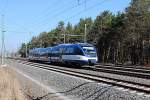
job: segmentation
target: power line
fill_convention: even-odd
[[[66,20],[71,19],[83,13],[84,12],[86,12],[98,6],[103,4],[103,3],[107,1],[105,0],[104,0],[91,6],[87,8],[86,7],[86,0],[84,1],[85,5],[85,9],[81,11],[70,17],[65,19],[64,21],[68,21]],[[85,26],[85,30],[84,35],[80,35],[83,36],[84,36],[84,42],[88,41],[86,39],[87,36],[86,35],[87,30],[86,29],[86,23]],[[64,35],[64,44],[66,39],[66,34],[62,34]]]
[[[45,15],[42,14],[43,16],[40,17],[38,18],[37,16],[36,17],[33,17],[33,19],[36,19],[36,20],[34,20],[34,22],[32,23],[33,24],[33,26],[39,25],[42,22],[45,20],[49,19],[45,17],[48,17],[48,15],[52,14],[50,13],[50,11],[48,11],[45,9],[45,11],[47,11]],[[62,7],[61,8],[60,7],[56,9],[55,9],[52,11],[51,12],[56,12],[56,11],[60,11],[61,12],[61,10],[63,10]],[[62,4],[60,3],[60,0],[58,0],[58,2],[56,4]],[[44,11],[43,11],[44,12]],[[56,14],[57,14],[57,13]],[[37,21],[36,21],[37,20]]]
[[[31,29],[29,29],[26,27],[25,27],[21,24],[16,23],[9,19],[7,19],[10,23],[11,21],[11,23],[19,28],[23,29],[23,31],[13,30],[9,30],[6,32],[10,32],[22,34],[29,34],[29,39],[31,37],[31,33],[33,33],[33,32],[29,30]],[[28,40],[28,39],[27,38],[27,40]]]
[[[24,33],[22,34],[26,33],[30,33],[26,31],[19,31],[11,30],[7,30],[7,32],[11,32],[18,33]]]
[[[87,12],[88,11],[100,5],[106,1],[106,0],[101,1],[103,2],[97,3],[94,5],[87,8],[86,9],[85,11],[85,9],[70,17],[65,19],[64,21],[71,19],[77,16],[86,11]],[[55,17],[59,16],[62,12],[63,13],[70,11],[70,9],[73,9],[79,6],[74,6],[69,8],[68,8],[60,11],[60,12],[56,14],[56,16],[54,14],[54,18]],[[22,28],[24,28],[20,25],[17,25]],[[82,4],[84,4],[86,2],[84,1]],[[25,27],[24,29],[26,30]],[[80,5],[81,5],[81,4],[80,3]],[[69,9],[69,10],[68,11],[68,9]]]
[[[89,6],[91,7],[86,8],[86,10],[83,10],[70,17],[65,19],[64,21],[66,21],[75,17],[81,14],[86,11],[86,12],[93,9],[94,8],[101,5],[105,2],[109,0],[104,0],[100,2],[95,4],[96,5]]]
[[[54,18],[58,17],[63,14],[69,11],[73,10],[73,9],[83,5],[84,3],[85,5],[85,1],[84,1],[79,5],[72,6],[62,10],[54,15],[53,16],[52,18]],[[43,24],[38,23],[35,25],[40,24],[40,26],[44,26],[45,23]],[[86,2],[87,2],[91,0],[87,0]],[[45,18],[45,20],[46,20],[46,19]],[[52,19],[52,21],[53,21],[53,20]],[[39,27],[39,26],[38,25],[38,27]]]
[[[85,25],[84,36],[84,43],[88,42],[87,41],[87,26],[85,21]],[[85,13],[86,11],[86,0],[85,1]]]
[[[75,15],[70,17],[71,18],[65,19],[67,20],[75,17],[79,15],[83,12],[85,12],[94,8],[97,6],[98,6],[104,3],[106,0],[104,0],[99,3],[89,7],[86,9],[86,0],[85,1],[85,9],[76,14]],[[87,41],[87,29],[86,24],[85,22],[85,26],[84,37],[84,43],[88,42]]]
[[[86,0],[83,2],[81,3],[84,4],[85,4],[85,9],[81,11],[70,17],[65,19],[64,21],[66,21],[75,17],[83,13],[84,12],[86,12],[98,6],[99,6],[105,2],[107,1],[105,0],[104,0],[91,6],[87,8],[86,5]],[[59,13],[62,13],[70,10],[67,9],[69,8],[63,10]],[[70,8],[71,9],[75,8],[76,7],[78,6],[72,6],[74,7]],[[67,35],[64,35],[64,42],[65,40],[66,37],[65,36]],[[85,26],[85,34],[86,32],[86,24]],[[86,42],[86,38],[84,38],[85,43]],[[87,34],[81,36],[87,37],[85,35]],[[61,15],[59,14],[55,16]],[[73,35],[72,34],[72,36],[73,36]],[[74,34],[74,36],[75,36],[75,35]]]
[[[53,16],[54,17],[58,17],[61,13],[65,13],[79,6],[79,5],[75,5],[77,6],[73,6],[62,10],[61,8],[61,11],[60,11]],[[12,20],[8,19],[10,23],[11,21],[13,24],[14,26],[14,24],[24,30],[28,30],[28,32],[32,32],[31,31],[22,25],[14,22]],[[83,5],[84,3],[83,1],[80,5]],[[25,33],[23,32],[16,32],[19,33]],[[44,10],[45,12],[48,8]],[[36,26],[38,24],[37,22]],[[33,28],[35,25],[32,27]],[[40,26],[42,26],[41,24]],[[69,9],[69,10],[68,11],[68,9]],[[47,14],[48,14],[48,13],[47,12]],[[45,14],[45,16],[46,16],[46,15]],[[33,17],[33,19],[34,19],[34,18]],[[44,25],[43,24],[43,26],[44,26]]]
[[[8,21],[14,25],[15,25],[20,28],[26,31],[31,32],[31,30],[23,25],[21,24],[19,24],[13,21],[14,20],[7,19],[7,21]]]
[[[40,15],[37,15],[32,18],[33,20],[31,21],[36,22],[38,20],[44,17],[49,15],[50,14],[50,10],[49,9],[52,7],[50,6],[43,10],[43,11],[40,12],[42,13],[41,16]],[[61,2],[61,0],[57,0],[56,4],[62,4],[60,3]],[[61,8],[55,9],[55,11],[59,10]],[[44,16],[43,13],[45,13],[46,12],[46,14]],[[49,10],[49,11],[48,11]],[[46,11],[47,11],[47,12]]]
[[[68,21],[68,20],[76,17],[77,16],[78,16],[84,12],[86,12],[93,9],[93,8],[97,8],[95,7],[100,6],[107,1],[109,0],[104,0],[91,6],[87,8],[86,6],[86,10],[84,9],[81,11],[75,14],[74,15],[67,18],[62,21]],[[48,30],[50,28],[45,29]],[[57,25],[56,23],[55,27]],[[83,4],[85,3],[84,1]]]
[[[13,30],[11,30],[10,26],[9,28],[7,27],[8,28],[7,31],[7,32],[11,32],[20,33],[29,33],[28,29],[27,31],[23,31]],[[3,28],[1,27],[0,27],[1,30]],[[31,32],[30,31],[30,33],[31,33]]]

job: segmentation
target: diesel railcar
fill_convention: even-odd
[[[51,47],[47,47],[49,48],[35,48],[31,50],[30,51],[29,49],[28,60],[33,61],[48,61],[46,62],[50,61],[49,58],[50,60],[50,56],[49,56],[51,52]]]
[[[61,44],[53,47],[45,48],[36,48],[29,51],[29,60],[33,60],[46,61],[52,63],[58,63],[71,64],[80,66],[85,65],[92,65],[96,64],[97,60],[97,55],[95,47],[93,45],[86,43],[77,43],[75,44]]]

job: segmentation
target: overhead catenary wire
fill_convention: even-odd
[[[76,8],[85,4],[85,1],[82,2],[78,5],[74,5],[70,7],[63,9],[61,9],[58,13],[54,14],[51,18],[54,18],[61,17],[59,16],[70,11],[74,9],[75,8]],[[35,24],[39,26],[38,27],[44,26],[46,23],[49,23],[47,22],[42,24],[40,22]],[[87,0],[86,2],[90,1],[91,0]],[[46,20],[46,19],[45,18],[45,20]],[[41,21],[42,21],[42,20],[41,19]],[[52,21],[53,21],[53,20],[52,19]]]
[[[29,29],[20,24],[13,22],[13,26],[15,23],[16,26],[24,30],[24,33],[22,30],[22,32],[11,30],[7,30],[7,32],[12,32],[16,34],[16,33],[23,34],[29,34],[30,36],[28,37],[31,37],[31,31],[29,31]],[[27,52],[27,48],[28,49],[26,44],[26,52]],[[11,22],[9,18],[8,20],[7,18],[7,22],[9,19],[9,22]],[[26,37],[26,36],[25,35],[25,37]],[[27,53],[26,53],[26,54],[27,54]]]
[[[86,12],[98,6],[103,4],[103,3],[107,1],[108,0],[104,0],[91,6],[87,8],[86,5],[86,0],[84,1],[85,5],[85,8],[81,11],[74,15],[68,18],[67,18],[64,20],[62,21],[66,21],[75,17],[83,13],[84,12]],[[84,35],[81,34],[80,36],[84,37],[84,41],[86,44],[86,31],[87,33],[86,27],[86,23],[85,25],[85,30]],[[64,40],[64,44],[66,39],[66,34],[63,34]],[[75,37],[75,34],[74,35]],[[68,36],[69,36],[69,35],[68,34]],[[79,35],[78,34],[78,36],[79,36]]]
[[[45,9],[45,12],[43,11],[43,13],[42,16],[39,16],[39,17],[36,16],[36,17],[33,17],[32,19],[36,19],[36,20],[33,20],[32,25],[33,25],[33,28],[40,27],[36,25],[40,25],[42,22],[47,21],[49,18],[48,17],[51,17],[47,15],[49,15],[52,14],[50,13],[50,10],[48,11],[47,10],[49,10],[47,9],[47,10]],[[54,9],[51,12],[53,12],[57,14],[60,12],[65,9],[62,9],[62,7],[60,8],[59,6],[58,8]],[[60,0],[58,0],[59,2],[55,4],[58,4],[57,6],[62,3],[60,3]],[[55,18],[54,16],[53,18]],[[57,12],[58,12],[58,13]],[[45,13],[45,14],[44,14]],[[55,15],[55,14],[54,14]]]
[[[19,24],[10,19],[6,19],[10,22],[14,24],[13,25],[15,24],[16,26],[24,30],[28,31],[28,34],[30,32],[31,33],[32,32],[31,29],[28,28],[21,24]],[[43,15],[42,13],[42,16],[37,17],[38,16],[31,18],[33,19],[37,18],[35,19],[41,21],[42,21],[41,18],[45,18],[45,17],[50,14],[49,11],[48,10],[50,7],[49,7],[45,9],[41,12],[44,13],[46,11],[47,11],[48,11],[49,12],[47,12],[45,13],[47,14],[43,16]],[[57,13],[55,14],[58,14],[62,12],[63,13],[64,12],[67,10],[65,9],[61,9],[59,7],[58,9],[54,9],[55,12],[59,10],[59,8],[61,10]],[[59,0],[55,3],[57,4],[61,4],[60,1],[61,0]],[[35,23],[32,28],[33,30],[33,27],[37,25],[39,23]],[[71,9],[72,8],[67,8],[67,9]],[[23,33],[25,32],[20,32]],[[34,21],[36,22],[38,21]],[[17,33],[18,33],[18,32],[17,31]],[[26,31],[26,33],[27,33],[27,32]],[[62,10],[63,10],[63,11],[62,11]]]
[[[15,22],[14,21],[7,18],[7,22],[8,20],[10,24],[11,23],[20,29],[21,29],[21,31],[15,30],[11,30],[9,28],[7,32],[11,33],[9,32],[20,34],[26,34],[30,37],[29,38],[31,37],[31,33],[34,33],[31,31],[32,30],[28,28],[21,24],[19,24]],[[30,41],[26,38],[26,37],[25,35],[26,40]]]
[[[10,24],[11,23],[19,28],[21,28],[23,31],[32,32],[31,29],[30,29],[19,23],[14,22],[13,20],[6,18],[7,22],[8,20]]]
[[[77,13],[76,14],[65,19],[64,21],[66,21],[70,19],[74,18],[79,15],[83,13],[84,12],[86,12],[93,9],[93,8],[97,8],[96,7],[101,5],[105,2],[109,0],[104,0],[91,6],[87,8],[86,7],[86,11],[85,9]]]
[[[61,8],[61,11],[55,14],[54,17],[57,16],[55,17],[60,17],[60,14],[63,13],[69,12],[70,10],[75,8],[79,6],[80,5],[86,4],[85,3],[85,1],[84,1],[78,5],[74,6],[73,5],[71,9],[71,7],[66,9],[64,9],[62,10]],[[81,12],[85,12],[85,9],[72,16],[70,16],[70,17],[65,19],[64,21],[66,21],[70,19],[74,18],[79,15],[83,13]],[[27,32],[28,34],[30,32],[31,32],[31,30],[26,28],[26,27],[23,26],[25,25],[20,25],[15,23],[14,21],[13,24],[14,22],[17,26],[26,31],[30,30],[29,31],[29,32]],[[92,8],[96,8],[94,7],[93,6],[101,5],[100,4],[100,3],[97,4],[92,6],[92,7],[91,7],[86,8],[86,12],[89,10],[93,9]],[[18,33],[27,33],[26,32],[16,32]],[[46,27],[44,25],[41,26]],[[103,0],[106,1],[108,0]],[[88,9],[90,8],[91,8],[92,9]],[[40,26],[39,25],[39,27],[40,27]],[[33,30],[33,27],[32,28]],[[44,28],[43,29],[44,31]],[[48,27],[48,29],[49,29],[49,28]]]
[[[82,2],[78,5],[74,6],[61,10],[59,10],[61,11],[57,13],[53,16],[56,17],[60,15],[60,14],[65,13],[71,10],[72,9],[73,9],[79,6],[80,4],[80,6],[84,4],[86,2],[84,1]],[[9,19],[6,19],[10,21],[8,22],[11,22],[17,26],[18,27],[26,31],[29,31],[27,32],[16,32],[19,33],[27,33],[32,32],[31,29],[26,28],[25,26],[20,24],[16,23],[13,21]],[[34,27],[33,25],[32,29]],[[49,8],[45,9],[46,10]],[[69,10],[68,11],[68,9],[69,9]],[[44,26],[44,25],[43,24],[43,26]]]
[[[10,32],[21,33],[34,33],[31,31],[32,30],[28,28],[21,24],[19,24],[9,18],[9,19],[5,17],[8,22],[13,24],[14,25],[18,27],[18,28],[23,30],[23,32],[18,32],[18,30],[16,31],[10,31],[10,30],[6,32]],[[8,3],[8,0],[3,0],[1,1],[0,12],[1,13],[5,11],[1,11],[5,8],[5,10]],[[44,10],[43,11],[43,12],[49,9],[49,7]],[[59,1],[60,3],[60,0],[56,1],[58,2]],[[5,1],[5,3],[3,2]],[[3,5],[2,6],[2,4],[3,4]],[[37,17],[36,16],[36,18],[37,18]]]
[[[87,8],[86,5],[86,0],[82,3],[85,4],[85,8],[79,12],[72,16],[68,18],[67,18],[64,20],[62,21],[66,21],[75,17],[79,15],[92,9],[103,4],[103,3],[107,1],[108,0],[104,0],[91,6]],[[86,23],[85,25],[85,30],[84,35],[80,35],[81,36],[85,37],[84,38],[84,42],[86,42]],[[66,35],[67,34],[63,35],[64,39],[64,44],[65,42]],[[48,29],[47,28],[47,30],[48,30]],[[74,35],[75,37],[75,34]],[[69,35],[68,34],[68,36],[69,36]],[[79,35],[78,35],[78,36],[79,36]]]
[[[100,2],[93,5],[89,7],[86,7],[86,10],[84,9],[77,13],[63,20],[64,22],[74,18],[78,16],[84,12],[86,12],[93,9],[93,8],[97,8],[95,7],[100,6],[107,1],[109,0],[104,0]],[[47,31],[49,28],[46,28]],[[57,25],[56,23],[55,27]]]
[[[23,33],[29,33],[30,32],[31,33],[32,32],[31,29],[28,28],[21,24],[19,24],[10,19],[8,19],[5,15],[5,21],[6,19],[8,23],[9,21],[10,25],[12,24],[14,26],[18,27],[18,28],[22,30],[20,31],[16,30],[15,31],[13,27],[7,27],[8,28],[7,31],[8,32]],[[0,29],[2,28],[1,26]],[[12,28],[13,30],[10,29]]]
[[[32,21],[33,23],[38,21],[42,19],[43,18],[44,18],[49,15],[50,15],[50,13],[51,9],[49,9],[53,7],[49,6],[40,12],[41,14],[42,15],[37,15],[32,17],[33,20]],[[54,4],[58,4],[57,7],[60,3],[61,4],[60,2],[63,0],[56,0],[58,1]],[[60,8],[55,8],[57,9],[52,9],[53,11],[52,12],[60,10]]]

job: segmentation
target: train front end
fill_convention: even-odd
[[[89,65],[95,65],[97,63],[98,59],[96,49],[93,45],[89,44],[80,44],[81,47],[83,52],[84,52],[84,57],[82,59]]]

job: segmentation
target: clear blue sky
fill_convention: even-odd
[[[4,14],[5,15],[4,20],[5,24],[4,27],[6,31],[5,34],[5,41],[6,49],[10,51],[15,51],[20,47],[21,43],[26,42],[30,40],[32,36],[36,36],[40,33],[44,31],[49,31],[57,26],[57,24],[60,20],[65,21],[65,23],[70,22],[74,25],[74,24],[78,23],[80,18],[91,17],[95,20],[96,16],[105,10],[108,10],[115,14],[119,11],[122,12],[125,8],[129,6],[131,0],[86,0],[86,5],[84,4],[85,0],[0,0],[0,14]],[[1,24],[0,26],[1,29]],[[0,22],[1,23],[1,19]]]

